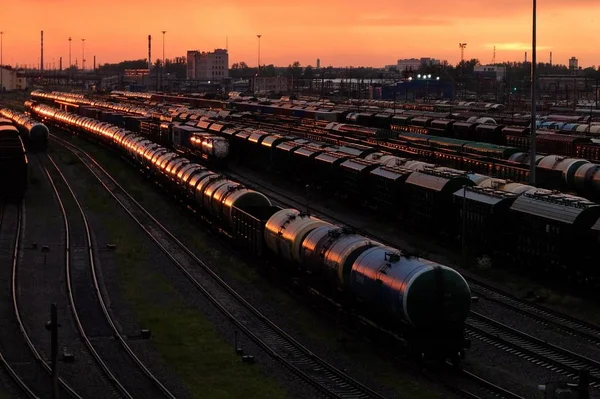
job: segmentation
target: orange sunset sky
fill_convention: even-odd
[[[63,67],[68,66],[68,36],[73,37],[72,60],[81,63],[81,38],[85,38],[86,66],[91,66],[94,54],[98,64],[147,57],[147,34],[153,35],[152,59],[160,58],[162,54],[161,30],[166,30],[166,58],[180,56],[190,49],[210,50],[225,46],[227,36],[229,41],[230,63],[244,61],[253,67],[257,62],[257,34],[261,33],[261,64],[287,65],[298,59],[302,65],[315,64],[319,57],[323,66],[381,66],[395,63],[398,58],[427,57],[446,59],[453,64],[460,60],[459,41],[468,43],[464,58],[478,58],[484,63],[490,63],[496,45],[496,61],[523,60],[525,50],[531,60],[531,1],[525,0],[431,0],[427,1],[377,0],[364,1],[348,0],[222,0],[207,2],[198,1],[132,0],[0,0],[0,30],[5,32],[3,43],[4,64],[37,64],[40,53],[40,30],[44,30],[45,63],[54,61],[57,68],[59,56],[63,56]],[[538,61],[547,63],[552,50],[554,62],[566,64],[571,56],[578,56],[581,66],[600,65],[600,0],[538,0]]]

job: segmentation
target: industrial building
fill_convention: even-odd
[[[474,73],[475,77],[483,79],[489,79],[493,80],[500,81],[504,80],[506,76],[506,67],[493,65],[476,65],[474,68]]]
[[[27,87],[27,82],[25,77],[18,77],[17,70],[10,68],[0,67],[0,72],[1,76],[0,81],[2,83],[0,91],[4,91],[25,90]]]
[[[194,80],[219,81],[229,77],[228,73],[229,69],[228,51],[225,49],[216,49],[212,52],[201,52],[196,50],[187,52],[187,79]]]

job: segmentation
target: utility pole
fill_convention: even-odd
[[[163,46],[161,68],[161,91],[165,90],[164,89],[163,76],[163,72],[165,61],[165,35],[167,31],[161,31],[162,33],[162,42]]]
[[[0,93],[4,93],[3,79],[3,75],[4,71],[3,66],[3,36],[4,32],[0,30]]]
[[[536,24],[537,10],[537,0],[533,0],[533,13],[532,17],[533,21],[532,26],[532,51],[531,74],[531,104],[532,108],[531,112],[530,147],[530,170],[529,181],[532,186],[536,185],[536,127],[537,122],[536,113],[536,41],[536,34],[537,28]]]
[[[260,43],[262,35],[261,34],[257,34],[258,42],[258,64],[257,75],[259,75],[260,69]]]
[[[50,331],[51,337],[51,360],[52,382],[52,399],[58,399],[59,395],[58,372],[58,328],[59,326],[57,318],[57,307],[56,303],[51,303],[51,316],[50,320],[46,324],[46,329]]]
[[[44,56],[43,45],[44,33],[42,29],[41,34],[41,42],[40,65],[40,69],[43,74],[44,68]]]

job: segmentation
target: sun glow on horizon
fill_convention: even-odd
[[[531,51],[531,12],[529,3],[513,0],[505,0],[501,8],[493,9],[479,1],[459,0],[452,3],[432,0],[425,5],[402,1],[372,0],[367,7],[355,0],[306,0],[301,3],[284,3],[273,0],[258,0],[251,3],[239,0],[225,0],[217,4],[208,5],[186,0],[174,4],[156,0],[121,2],[106,0],[101,4],[69,0],[19,0],[19,7],[2,5],[3,61],[10,65],[39,65],[40,51],[40,31],[44,29],[44,60],[58,66],[60,56],[65,68],[68,63],[69,43],[67,38],[72,37],[72,63],[80,65],[83,52],[81,38],[85,38],[86,65],[90,67],[94,54],[98,64],[147,58],[147,35],[152,34],[152,56],[154,60],[162,57],[162,30],[167,31],[165,38],[165,57],[185,56],[187,50],[225,48],[227,37],[231,63],[243,61],[253,67],[257,61],[257,34],[261,33],[261,62],[266,64],[287,65],[297,60],[303,65],[315,65],[318,57],[323,65],[348,66],[382,66],[395,63],[400,58],[432,57],[456,63],[460,60],[459,42],[468,43],[465,53],[465,59],[477,58],[487,64],[492,58],[495,45],[497,62],[522,60],[524,51]],[[551,49],[555,63],[567,64],[570,57],[576,56],[582,66],[600,65],[600,56],[595,49],[600,46],[595,15],[600,15],[600,3],[596,0],[547,0],[538,9],[538,59],[542,62],[548,58]],[[574,25],[578,29],[560,29],[556,27]]]

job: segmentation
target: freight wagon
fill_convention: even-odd
[[[17,128],[13,125],[1,121],[7,121],[0,118],[0,197],[10,201],[21,201],[25,195],[28,185],[28,161],[24,145]]]

